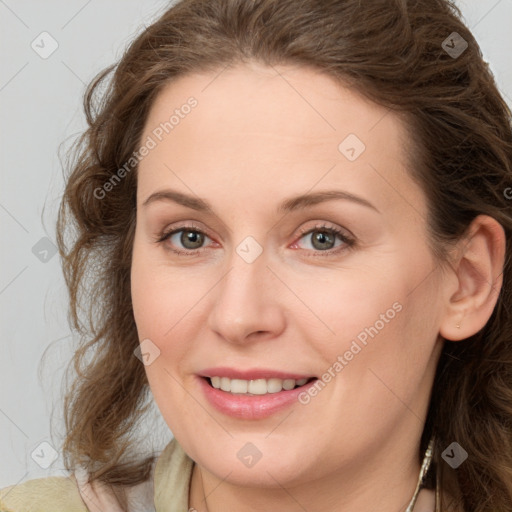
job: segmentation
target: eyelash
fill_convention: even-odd
[[[347,235],[338,228],[324,224],[320,224],[310,228],[301,228],[299,240],[308,234],[318,231],[322,231],[337,236],[345,245],[336,248],[323,251],[319,250],[305,250],[313,253],[311,257],[326,256],[334,256],[341,252],[350,250],[355,248],[356,242],[353,238]],[[155,240],[156,243],[163,243],[168,240],[171,236],[182,231],[189,231],[201,234],[210,238],[208,234],[194,225],[191,224],[178,227],[171,230],[160,233]],[[188,256],[199,256],[206,248],[202,247],[194,250],[185,250],[168,248],[173,252],[179,255]]]

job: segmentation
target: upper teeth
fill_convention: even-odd
[[[276,393],[285,390],[292,390],[296,385],[301,386],[307,382],[307,378],[297,380],[293,379],[281,379],[277,378],[249,380],[233,379],[215,376],[210,379],[213,387],[228,392],[239,394],[252,394],[261,395],[269,393]]]

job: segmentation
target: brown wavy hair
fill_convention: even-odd
[[[512,266],[512,211],[505,192],[512,183],[512,142],[511,111],[502,98],[477,43],[454,4],[445,0],[183,0],[171,6],[132,42],[118,62],[98,74],[88,87],[83,100],[88,127],[76,142],[57,222],[57,239],[70,299],[70,322],[81,340],[71,363],[77,374],[64,399],[66,434],[63,449],[66,468],[72,470],[77,463],[86,464],[92,478],[114,486],[134,485],[147,479],[155,457],[134,456],[132,435],[148,406],[149,389],[143,365],[133,354],[139,342],[131,304],[130,283],[131,256],[136,218],[137,166],[115,185],[115,189],[99,199],[98,192],[137,150],[150,107],[163,86],[188,73],[209,71],[219,73],[226,67],[254,60],[269,66],[285,64],[300,65],[317,70],[401,115],[411,131],[410,175],[420,184],[428,200],[429,243],[439,262],[446,262],[448,246],[462,238],[472,220],[481,213],[494,217],[506,232],[506,260],[503,272],[503,285],[491,317],[483,329],[462,342],[445,341],[434,382],[430,404],[418,455],[420,460],[431,436],[435,436],[434,456],[427,486],[433,487],[435,481],[459,501],[443,504],[442,511],[457,507],[467,512],[512,511]],[[454,471],[441,459],[441,452],[455,440],[469,453],[469,458]],[[468,43],[468,48],[455,59],[441,45],[455,31]],[[70,240],[66,240],[68,229],[73,227]]]

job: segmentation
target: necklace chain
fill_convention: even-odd
[[[433,452],[434,442],[434,438],[431,438],[424,457],[421,468],[415,492],[405,512],[413,512],[414,507],[416,503],[418,496],[427,473],[431,463]],[[437,509],[437,503],[436,506]]]

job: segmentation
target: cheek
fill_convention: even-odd
[[[321,280],[315,279],[313,287],[311,279],[296,279],[294,291],[301,302],[295,300],[293,319],[302,323],[302,328],[307,330],[307,338],[313,343],[317,343],[317,348],[335,357],[342,351],[348,350],[352,340],[357,339],[363,342],[370,337],[368,330],[375,331],[372,327],[376,325],[379,332],[386,328],[389,322],[393,322],[401,307],[397,303],[404,294],[402,281],[397,279],[392,271],[383,276],[351,269],[340,269],[330,273],[329,279]]]
[[[194,306],[198,299],[199,290],[188,286],[172,273],[151,265],[145,265],[142,258],[135,256],[133,261],[131,282],[133,310],[140,342],[144,343],[147,338],[157,347],[158,354],[150,364],[145,366],[145,370],[154,400],[170,430],[177,436],[183,436],[183,418],[198,417],[198,412],[195,408],[195,401],[190,399],[189,381],[184,388],[182,372],[187,373],[189,366],[188,357],[191,351],[191,341],[197,338],[197,316],[200,312],[200,308]]]
[[[168,408],[174,403],[183,402],[181,390],[170,374],[176,376],[190,371],[190,358],[201,339],[200,330],[204,328],[206,311],[208,306],[207,293],[213,285],[210,278],[195,277],[191,273],[156,262],[142,251],[134,250],[131,278],[132,301],[134,316],[140,342],[149,339],[157,348],[159,355],[153,364],[145,367],[151,387],[158,402],[160,390]],[[171,403],[166,399],[166,392],[175,397]]]
[[[416,253],[415,258],[405,257],[395,253],[386,261],[380,260],[379,269],[368,267],[364,270],[340,269],[335,280],[315,281],[315,286],[311,286],[311,280],[298,280],[297,294],[310,311],[306,310],[302,304],[298,304],[293,318],[301,324],[299,328],[307,334],[307,338],[321,356],[327,369],[337,361],[339,356],[345,357],[343,363],[353,367],[350,380],[354,385],[368,373],[368,368],[382,368],[389,381],[399,383],[401,388],[411,372],[424,370],[431,354],[436,335],[436,307],[437,301],[435,276],[425,279],[430,273],[433,265],[429,253]],[[303,311],[299,315],[299,305]]]
[[[171,337],[181,320],[185,320],[198,298],[204,291],[200,289],[198,280],[191,282],[190,277],[186,272],[181,272],[177,269],[172,269],[163,262],[158,260],[139,244],[136,237],[133,254],[131,273],[131,287],[133,311],[140,339],[147,337],[156,341]]]
[[[330,351],[330,360],[335,361],[338,355],[342,355],[344,360],[343,379],[344,392],[358,397],[359,405],[365,404],[376,411],[384,407],[380,413],[384,414],[388,403],[400,408],[402,402],[396,400],[397,395],[405,404],[414,401],[414,397],[429,370],[433,355],[438,332],[437,319],[436,285],[434,281],[424,280],[425,272],[409,272],[404,266],[401,272],[383,282],[379,281],[380,286],[367,289],[368,298],[353,302],[345,301],[346,309],[340,316],[337,326],[337,331],[340,335],[336,348]]]

